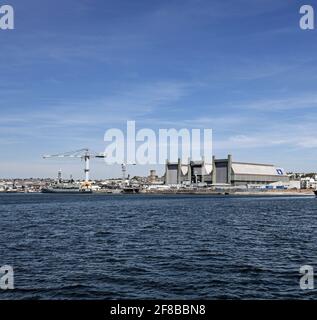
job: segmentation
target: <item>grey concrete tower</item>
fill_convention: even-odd
[[[215,156],[213,156],[212,159],[212,184],[216,184],[216,169],[215,160]]]
[[[182,159],[178,158],[178,162],[177,173],[177,184],[180,184],[181,182],[181,160]]]
[[[165,179],[165,184],[169,184],[168,173],[168,160],[166,160],[165,169],[165,178],[164,181]]]
[[[228,165],[227,170],[228,168],[228,173],[227,175],[228,179],[227,183],[230,184],[231,184],[232,178],[231,174],[232,172],[232,155],[229,154],[228,157]]]
[[[188,174],[187,172],[188,176],[188,180],[191,184],[192,174],[191,164],[191,160],[189,157],[188,159]]]

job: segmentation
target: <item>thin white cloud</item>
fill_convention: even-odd
[[[53,138],[60,134],[64,134],[69,133],[71,137],[87,136],[87,131],[94,130],[99,127],[104,127],[104,130],[111,127],[125,125],[127,120],[147,119],[153,113],[165,106],[175,102],[187,95],[190,91],[193,84],[189,83],[174,81],[162,81],[150,83],[133,85],[128,87],[119,89],[110,96],[83,100],[55,102],[40,106],[33,106],[33,110],[40,110],[31,112],[23,111],[19,114],[8,114],[1,118],[0,121],[2,134],[7,137],[20,135],[25,137],[30,136],[37,138],[49,137]]]
[[[215,142],[215,148],[221,150],[225,150],[262,149],[263,151],[267,148],[276,147],[298,149],[312,149],[317,147],[317,139],[314,135],[310,134],[302,135],[295,131],[291,132],[290,132],[258,133],[253,133],[249,135],[236,135],[230,136],[226,139],[223,139]]]
[[[235,105],[235,108],[241,110],[246,109],[265,112],[270,112],[297,109],[308,109],[317,108],[317,94],[307,94],[305,95],[300,95],[295,97],[291,97],[270,99],[265,99],[250,101],[243,103],[239,102],[239,103]]]

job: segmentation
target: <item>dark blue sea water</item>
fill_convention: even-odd
[[[316,291],[302,291],[299,286],[299,266],[310,264],[317,269],[317,198],[259,198],[188,196],[136,196],[16,194],[12,195],[0,195],[0,266],[6,264],[14,266],[15,278],[15,291],[0,291],[0,299],[96,299],[139,298],[188,299],[253,298],[258,299],[317,298]]]

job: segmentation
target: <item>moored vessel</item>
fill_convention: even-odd
[[[122,190],[122,193],[127,194],[136,194],[140,193],[140,187],[136,187],[128,186],[126,188],[125,186]]]
[[[91,188],[87,188],[82,186],[78,184],[72,183],[58,183],[54,184],[42,189],[41,192],[44,193],[61,193],[65,194],[92,193],[92,192]]]
[[[70,180],[66,180],[66,181],[62,179],[62,174],[61,170],[59,170],[58,175],[58,177],[56,181],[48,186],[41,189],[42,194],[43,193],[49,193],[70,194],[81,194],[92,193],[91,183],[88,181],[82,182],[84,183],[75,182],[71,176]]]

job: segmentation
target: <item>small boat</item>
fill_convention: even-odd
[[[18,193],[18,190],[16,189],[9,189],[4,192],[8,193]]]
[[[317,197],[317,188],[314,192],[314,193]]]

